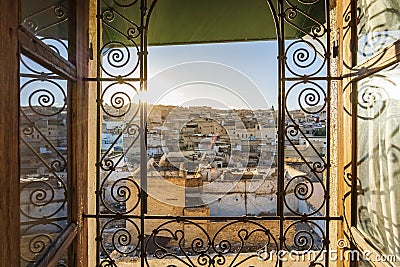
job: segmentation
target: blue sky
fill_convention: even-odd
[[[278,83],[277,60],[277,41],[258,41],[256,42],[245,42],[210,44],[182,45],[149,47],[148,64],[148,90],[147,99],[150,104],[157,104],[187,106],[203,105],[223,109],[268,109],[272,106],[277,107]],[[113,60],[113,54],[122,51],[125,60],[128,51],[117,46],[107,51],[103,59],[104,68],[114,75],[123,75],[129,73],[135,66],[137,58],[135,49],[129,48],[130,57],[127,65],[121,64],[122,68],[113,68],[107,60]],[[102,88],[108,92],[104,96],[104,102],[110,102],[109,97],[116,92],[123,91],[127,93],[133,101],[137,102],[137,96],[130,86],[117,84],[107,89],[111,82],[104,82]],[[297,108],[298,94],[302,88],[296,88],[288,99],[287,103],[290,109]],[[293,42],[293,50],[300,48],[305,51],[312,51],[309,47],[301,43],[287,41],[288,50]],[[317,59],[317,63],[312,65],[307,71],[314,71],[321,60]],[[39,70],[40,66],[26,59],[28,64]],[[139,77],[138,69],[128,77]],[[26,106],[27,100],[22,95],[21,104]],[[27,72],[26,68],[21,64],[21,72]],[[63,103],[62,99],[56,99],[56,104]],[[320,74],[325,74],[323,69]],[[103,76],[108,76],[103,72]],[[288,59],[290,64],[290,55]],[[57,92],[53,92],[58,96]]]
[[[277,41],[259,41],[253,42],[183,45],[156,47],[149,47],[148,63],[149,71],[149,83],[148,90],[150,103],[166,104],[186,106],[193,105],[207,105],[219,108],[269,109],[272,105],[277,109],[278,95],[278,63],[277,59],[278,49]],[[324,53],[322,43],[312,40],[294,40],[286,42],[286,51],[288,59],[288,64],[285,75],[294,76],[290,73],[289,68],[300,75],[312,75],[317,72],[319,77],[326,75],[326,66],[317,53]],[[309,83],[305,84],[299,82],[287,96],[287,104],[290,109],[297,109],[299,105],[299,95],[306,90],[300,102],[304,104],[304,97],[313,90],[320,92],[321,99],[317,100],[318,105],[323,105],[326,82],[320,81],[313,84]],[[286,90],[296,83],[286,82]],[[300,65],[293,64],[295,58]]]
[[[153,97],[148,101],[163,104],[185,105],[202,104],[207,105],[205,98],[209,97],[211,105],[221,108],[225,107],[230,108],[269,108],[273,104],[276,108],[278,79],[277,72],[277,41],[260,41],[253,42],[186,45],[181,45],[158,47],[149,47],[148,63],[149,71],[149,95]],[[154,96],[165,95],[155,101]],[[220,106],[213,102],[220,102]],[[200,84],[195,85],[196,81]]]

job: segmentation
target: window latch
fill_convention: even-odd
[[[88,55],[90,60],[93,60],[93,46],[92,42],[90,42],[88,50]]]
[[[337,58],[339,54],[339,41],[335,41],[333,46],[332,51],[333,58]]]

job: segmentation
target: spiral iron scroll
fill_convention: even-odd
[[[128,11],[135,12],[135,9],[132,9],[138,1],[137,0],[129,1],[113,0],[112,2],[104,1],[101,15],[101,19],[104,30],[104,35],[119,36],[116,38],[103,43],[99,51],[103,59],[100,63],[101,70],[104,72],[105,76],[116,78],[132,77],[138,69],[139,65],[139,48],[138,43],[141,32],[141,30],[137,23],[128,17]]]
[[[311,251],[318,252],[315,257],[315,261],[322,254],[324,249],[326,248],[324,242],[326,241],[325,236],[325,232],[321,226],[317,222],[313,221],[295,221],[290,224],[285,230],[285,236],[287,236],[290,231],[296,229],[295,234],[290,238],[285,238],[284,247],[289,251],[295,254],[300,255],[305,254]]]
[[[102,75],[110,80],[101,84],[102,89],[98,98],[101,109],[102,122],[112,121],[120,123],[121,127],[113,136],[111,143],[103,148],[97,164],[101,176],[99,180],[97,193],[100,202],[99,213],[120,215],[134,212],[140,204],[140,187],[138,183],[138,176],[134,174],[130,175],[118,176],[119,168],[125,163],[125,159],[138,143],[141,130],[138,121],[138,115],[141,103],[139,101],[139,85],[127,80],[134,78],[139,67],[139,48],[137,44],[141,36],[141,30],[138,23],[129,18],[138,10],[138,0],[112,0],[108,1],[101,1],[100,22],[102,26],[103,36],[111,36],[98,47],[98,54],[102,59],[97,66]],[[119,146],[120,150],[117,154],[115,150]],[[109,253],[103,246],[104,253]],[[137,166],[130,166],[136,169]]]
[[[310,150],[315,159],[310,161],[294,143],[286,143],[295,149],[307,170],[305,174],[291,177],[280,177],[282,191],[278,195],[284,210],[279,219],[264,218],[242,219],[238,218],[214,219],[209,216],[193,219],[170,215],[148,214],[138,207],[147,203],[140,193],[141,189],[139,181],[142,174],[138,163],[130,175],[126,175],[123,164],[131,149],[140,142],[143,124],[139,123],[139,119],[146,121],[146,116],[139,112],[141,103],[137,101],[138,92],[146,86],[147,47],[146,32],[150,14],[156,6],[157,0],[151,2],[147,8],[148,1],[126,0],[101,0],[98,16],[98,34],[101,34],[101,42],[97,47],[98,59],[98,109],[99,123],[110,121],[122,121],[122,127],[116,131],[114,138],[109,146],[104,146],[100,143],[97,165],[98,174],[98,186],[96,191],[98,202],[96,214],[100,233],[97,237],[98,253],[97,266],[118,266],[122,263],[139,261],[147,266],[246,266],[254,260],[271,260],[268,252],[281,249],[293,250],[299,253],[303,251],[322,251],[326,246],[325,236],[328,226],[329,214],[324,214],[328,196],[325,178],[329,168],[329,158],[325,155],[321,155],[313,143],[305,134],[301,126],[292,115],[288,103],[289,99],[294,99],[300,110],[310,116],[329,110],[329,91],[326,86],[330,77],[326,74],[329,67],[329,22],[317,19],[309,12],[313,7],[327,3],[321,0],[283,0],[279,2],[281,6],[274,10],[275,6],[268,1],[277,21],[295,29],[304,37],[288,42],[283,41],[278,59],[282,67],[279,74],[283,84],[291,84],[279,91],[282,101],[279,108],[286,122],[281,130],[278,142],[281,144],[295,135],[302,135],[309,143]],[[322,191],[319,205],[309,212],[301,213],[295,208],[291,206],[292,198],[299,201],[309,201],[314,198],[318,190]],[[122,151],[115,153],[115,147],[126,140]],[[325,216],[319,221],[307,218],[312,216]],[[284,218],[288,213],[296,219],[289,221]],[[303,18],[306,24],[298,25],[298,18]],[[313,261],[309,266],[326,266]],[[283,29],[277,29],[278,34],[285,34]],[[141,88],[133,81],[141,81]],[[276,257],[272,264],[279,265]],[[141,162],[148,159],[140,157]]]
[[[294,214],[312,216],[320,213],[324,206],[328,193],[324,184],[323,176],[329,166],[324,156],[321,155],[310,137],[306,135],[299,122],[293,116],[287,105],[285,105],[287,122],[285,128],[285,135],[288,142],[296,152],[303,163],[308,169],[309,175],[303,175],[291,177],[289,181],[286,182],[284,203],[286,207]],[[296,101],[301,111],[305,114],[312,116],[317,115],[326,109],[328,97],[326,91],[320,83],[309,81],[299,81],[291,85],[286,92],[286,103]],[[314,204],[315,205],[309,212],[301,213],[296,210],[288,200],[289,193],[293,190],[294,196],[297,200],[305,202],[309,200],[314,193],[314,186],[322,187],[323,195],[319,202]],[[302,137],[306,141],[307,149],[301,148],[292,140],[298,136]],[[329,125],[324,126],[329,128]]]
[[[328,39],[327,33],[328,29],[324,22],[320,21],[310,14],[310,10],[326,4],[321,0],[299,1],[285,0],[286,4],[283,13],[283,18],[287,26],[296,29],[302,37],[290,42],[285,49],[285,54],[283,58],[287,69],[292,76],[299,77],[310,77],[318,75],[323,75],[323,71],[326,70],[327,58],[331,54],[327,50],[326,40]],[[301,25],[296,21],[302,21]]]
[[[61,80],[53,73],[25,57],[21,57],[21,68],[24,72],[21,76],[20,99],[20,153],[21,157],[20,174],[20,223],[22,245],[21,250],[21,260],[25,263],[36,263],[66,226],[68,219],[68,170],[67,154],[68,144],[67,136],[68,110],[68,98],[65,80]]]
[[[68,4],[66,0],[62,0],[60,1],[49,1],[38,3],[37,7],[32,6],[29,8],[34,8],[33,11],[22,18],[22,25],[40,40],[63,58],[68,59],[68,44],[66,41],[68,34],[68,24],[69,13],[67,8]],[[26,67],[29,67],[31,72],[39,74],[34,66],[29,66],[23,62]],[[25,7],[25,1],[22,2],[23,10]],[[46,6],[42,6],[43,4],[47,4]]]
[[[319,114],[329,109],[329,99],[328,84],[326,74],[330,56],[329,45],[329,22],[325,24],[306,12],[310,8],[321,3],[325,1],[310,1],[306,3],[298,1],[304,5],[303,9],[293,1],[288,0],[284,19],[287,24],[303,33],[303,37],[298,40],[292,41],[285,48],[285,68],[288,72],[287,77],[293,77],[294,81],[284,83],[286,87],[284,101],[285,116],[286,120],[284,131],[285,138],[294,151],[299,160],[305,166],[302,170],[304,174],[295,175],[286,181],[283,196],[284,205],[289,213],[302,216],[316,216],[324,214],[328,196],[328,192],[324,182],[329,165],[326,155],[321,155],[314,142],[306,133],[303,127],[303,123],[299,121],[292,115],[291,107],[294,102],[301,112],[306,116],[319,118]],[[319,248],[315,246],[315,239],[324,235],[327,228],[327,224],[323,229],[313,222],[305,222],[292,223],[286,230],[285,235],[291,229],[296,231],[292,246],[288,246],[286,238],[283,246],[292,251],[318,251]],[[313,27],[306,28],[295,23],[297,18],[302,18],[306,21],[313,22]],[[300,228],[311,225],[318,229],[318,233],[314,235]],[[311,207],[301,212],[296,208],[298,202]],[[296,137],[302,138],[307,146],[303,147],[293,141]],[[328,120],[325,124],[325,130],[330,126]],[[311,261],[309,266],[315,266],[317,262]],[[315,194],[320,198],[315,202]]]

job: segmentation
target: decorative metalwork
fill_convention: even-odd
[[[97,227],[97,266],[115,266],[128,261],[140,261],[141,266],[246,266],[268,260],[279,266],[286,265],[284,261],[277,258],[276,253],[280,250],[290,251],[298,255],[312,251],[318,256],[329,249],[329,221],[341,219],[330,215],[329,205],[330,153],[329,149],[330,123],[330,91],[331,85],[330,62],[331,52],[329,8],[325,8],[325,15],[317,18],[310,13],[312,7],[329,5],[329,1],[313,0],[287,0],[267,1],[275,21],[279,49],[278,62],[279,67],[278,152],[275,163],[277,167],[276,214],[220,217],[199,213],[203,206],[198,204],[194,209],[182,209],[183,214],[162,214],[163,210],[153,214],[149,212],[149,207],[162,209],[167,207],[149,194],[148,173],[163,169],[152,163],[147,156],[146,131],[148,115],[145,95],[147,90],[147,33],[153,10],[157,8],[157,0],[152,1],[148,7],[148,1],[97,0],[97,77],[86,79],[97,82],[97,147],[96,214],[85,214],[87,220],[95,219]],[[302,121],[293,114],[297,110],[320,126],[314,133],[326,140],[323,145],[307,132]],[[300,38],[290,41],[285,40],[285,27],[291,27],[298,31]],[[301,174],[289,176],[286,172],[286,167],[296,168],[296,164],[301,166]],[[185,184],[184,194],[192,197],[198,193],[198,187],[190,187]],[[328,258],[321,262],[311,259],[308,266],[328,266]],[[293,206],[302,202],[307,209],[302,211]],[[165,190],[161,182],[167,179],[166,174],[160,181],[159,191]],[[297,160],[288,161],[289,150]],[[172,171],[180,172],[179,164],[175,164]],[[299,25],[299,17],[304,22]]]
[[[357,10],[359,13],[358,18],[359,22],[357,26],[358,44],[358,59],[360,63],[365,60],[376,54],[388,45],[399,39],[398,25],[399,26],[398,4],[390,2],[383,3],[377,0],[370,0],[372,1],[358,2]],[[371,66],[378,61],[374,60],[375,62],[371,64]]]
[[[322,251],[324,248],[323,240],[325,240],[325,232],[323,228],[319,226],[316,222],[311,222],[297,221],[290,224],[285,230],[285,237],[287,232],[291,230],[296,231],[296,233],[293,238],[293,240],[285,240],[284,245],[287,251],[291,251],[298,255],[303,255],[311,251],[316,252],[316,259],[323,253]],[[312,225],[314,230],[315,228],[315,232],[310,232],[309,229]],[[322,239],[318,240],[317,239],[322,237]]]
[[[358,51],[353,54],[353,58],[347,57],[343,58],[343,64],[349,72],[351,77],[355,77],[370,69],[372,69],[383,59],[386,54],[385,47],[398,40],[399,36],[398,25],[398,15],[392,15],[397,13],[396,8],[393,3],[382,4],[379,0],[373,0],[364,2],[358,2],[352,7],[350,3],[343,13],[343,35],[344,43],[348,45],[348,51]],[[388,23],[382,23],[386,21]]]
[[[183,219],[182,221],[178,220],[169,221],[162,224],[156,228],[146,242],[146,251],[149,251],[150,243],[154,246],[153,251],[150,256],[146,258],[146,266],[158,266],[157,260],[152,264],[150,260],[152,256],[157,259],[174,259],[177,261],[189,266],[222,266],[228,264],[231,266],[239,266],[247,263],[250,259],[259,257],[260,251],[268,255],[272,251],[278,249],[278,244],[274,237],[268,229],[259,223],[255,222],[245,222],[235,221],[228,223],[223,226],[212,236],[198,223],[188,220]],[[188,238],[183,230],[170,230],[176,228],[169,225],[179,223],[189,224],[194,227],[196,235],[192,235]],[[178,243],[177,248],[173,250],[162,245],[156,240],[159,235],[168,237]],[[264,241],[261,247],[257,251],[252,251],[251,242],[252,238],[257,234],[262,236]],[[239,254],[247,252],[244,258],[239,258]],[[224,232],[230,233],[229,240]],[[275,259],[275,267],[277,264],[277,259]]]
[[[23,19],[22,17],[21,25],[22,25],[31,32],[52,49],[64,58],[68,59],[68,43],[65,41],[68,40],[68,10],[67,6],[68,4],[66,0],[59,1],[54,1],[54,3],[47,1],[42,3],[38,3],[34,6],[28,1],[21,1]],[[30,70],[35,72],[34,67]]]
[[[288,8],[282,7],[286,15],[283,20],[300,31],[305,35],[299,40],[288,42],[287,46],[281,44],[282,49],[285,53],[284,61],[285,67],[284,71],[288,71],[290,75],[283,72],[279,76],[283,84],[280,93],[284,95],[281,105],[282,109],[281,124],[285,130],[281,136],[282,140],[286,140],[297,153],[299,159],[296,164],[300,162],[306,167],[302,170],[307,174],[292,177],[287,183],[286,187],[282,189],[284,196],[284,207],[288,209],[295,214],[305,216],[303,221],[292,223],[287,229],[295,227],[294,246],[289,248],[284,241],[282,246],[289,250],[300,253],[306,253],[306,251],[313,251],[319,254],[325,249],[329,249],[327,245],[327,239],[329,239],[329,224],[323,220],[320,224],[314,221],[308,221],[314,216],[324,215],[329,217],[329,170],[330,154],[329,150],[330,122],[329,118],[330,110],[330,62],[331,58],[330,33],[330,21],[329,12],[326,12],[326,24],[314,18],[304,10],[298,11],[298,4],[301,3],[307,6],[317,5],[319,1],[292,3],[296,1],[286,1]],[[317,120],[326,138],[326,153],[318,146],[322,145],[307,133],[303,121],[293,116],[290,109],[293,102],[297,102],[298,108],[305,114]],[[316,194],[315,189],[322,193],[318,201],[314,203],[314,208],[302,213],[295,211],[288,202],[286,197],[290,183],[294,186],[294,197],[304,203]],[[311,27],[306,28],[301,25],[297,25],[292,22],[297,16],[303,16],[314,23]],[[280,153],[282,154],[280,164],[293,164],[284,158],[286,148],[281,148]],[[299,136],[303,143],[294,142],[294,136]],[[328,266],[328,260],[318,263],[322,266]],[[315,258],[309,262],[311,267],[316,264]],[[312,232],[306,227],[303,231],[301,225],[306,225],[311,228]],[[326,114],[325,119],[321,118],[322,114]],[[315,237],[311,232],[318,233]]]
[[[21,257],[24,264],[33,263],[40,259],[47,250],[49,246],[68,224],[68,168],[67,164],[68,152],[67,130],[68,114],[68,102],[66,86],[67,82],[54,75],[44,68],[23,56],[21,60],[20,117],[20,138],[21,144],[20,153],[21,161],[20,170],[21,176],[20,181],[21,209]]]
[[[67,14],[67,10],[65,6],[64,7],[64,3],[60,2],[61,3],[55,3],[55,4],[44,8],[28,15],[28,16],[24,17],[23,20],[22,24],[32,31],[35,35],[39,34],[40,36],[40,33],[65,21],[68,19]],[[57,21],[54,22],[49,24],[41,25],[35,20],[35,16],[37,19],[37,17],[45,15],[47,13],[51,13],[55,17]]]
[[[351,226],[361,229],[366,238],[373,241],[380,240],[376,244],[386,244],[377,250],[384,251],[388,241],[383,238],[379,228],[380,223],[378,218],[383,217],[375,207],[381,204],[375,204],[377,198],[373,198],[376,193],[390,190],[381,189],[388,185],[384,181],[391,173],[385,169],[385,161],[397,157],[389,145],[398,131],[396,126],[390,129],[387,135],[383,129],[387,129],[385,123],[392,118],[391,110],[396,110],[397,103],[392,107],[397,100],[393,100],[391,91],[397,91],[396,80],[391,77],[396,77],[397,62],[390,62],[390,66],[382,66],[382,62],[386,62],[388,47],[398,40],[398,6],[393,3],[373,0],[369,1],[352,1],[343,13],[345,23],[343,28],[344,38],[343,43],[350,46],[343,58],[345,69],[344,79],[345,121],[351,130],[351,157],[345,159],[347,163],[344,167],[344,180],[346,184],[343,209],[347,232],[346,236],[352,249],[356,246],[352,233]],[[372,163],[377,164],[372,168],[381,174],[374,174],[371,168]],[[393,233],[389,229],[388,236]],[[377,191],[375,186],[381,187]]]
[[[312,43],[309,41],[303,39],[301,40],[297,40],[291,43],[286,49],[285,56],[288,60],[286,60],[286,66],[288,71],[292,74],[296,76],[314,76],[322,71],[325,65],[325,55],[321,58],[319,54],[326,55],[325,48],[323,44],[319,39],[314,39],[318,41]],[[313,38],[317,38],[315,35],[309,35]],[[319,50],[323,50],[320,53]]]

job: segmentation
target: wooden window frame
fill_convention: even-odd
[[[400,62],[400,40],[398,40],[390,44],[383,49],[364,62],[355,67],[358,71],[352,75],[354,77],[351,81],[352,85],[356,83]],[[357,188],[358,186],[356,182],[352,185],[353,196],[351,202],[351,206],[352,222],[350,230],[351,235],[355,244],[354,244],[357,249],[362,252],[367,251],[371,252],[371,258],[384,255],[377,249],[368,242],[368,237],[364,235],[364,233],[357,228]],[[387,262],[372,262],[371,260],[370,264],[377,267],[389,267],[394,266]],[[357,128],[353,128],[352,138],[356,140],[354,143],[357,145],[357,137],[358,139]],[[353,150],[352,157],[353,157],[352,162],[357,162],[357,157],[358,155],[357,150]],[[358,175],[356,163],[352,165],[352,173]],[[353,118],[353,125],[357,127],[357,118]],[[353,107],[357,107],[357,102],[353,99]]]
[[[344,215],[344,222],[338,225],[338,237],[346,240],[353,241],[348,243],[347,249],[357,249],[361,252],[368,250],[373,253],[372,257],[382,254],[368,243],[366,237],[357,227],[357,185],[352,178],[356,176],[357,172],[357,168],[356,164],[352,165],[357,155],[357,126],[356,121],[351,117],[352,109],[357,108],[357,103],[356,94],[351,93],[354,84],[361,80],[395,64],[400,62],[400,39],[388,45],[377,53],[361,64],[357,64],[357,32],[351,29],[357,29],[357,19],[350,19],[357,16],[357,12],[355,12],[357,5],[357,0],[337,0],[337,21],[339,26],[337,48],[337,55],[339,59],[338,70],[342,80],[338,85],[338,108],[340,108],[338,115],[338,138],[337,142],[339,151],[337,160],[339,185],[338,194],[342,196],[341,202],[339,213]],[[343,262],[343,266],[357,266],[357,262],[352,262],[349,260]],[[393,266],[391,264],[381,262],[374,265],[381,267]],[[347,185],[352,182],[351,186]]]
[[[0,147],[1,147],[0,160],[0,228],[3,232],[0,236],[0,266],[19,266],[20,249],[19,246],[19,223],[20,209],[19,205],[20,201],[19,192],[19,127],[18,123],[19,117],[19,79],[18,40],[17,33],[19,13],[19,8],[18,1],[0,1],[0,57],[3,62],[0,66],[0,98],[2,102],[0,106],[0,111],[2,115],[0,118]]]
[[[88,149],[87,123],[88,119],[88,94],[87,85],[81,79],[87,75],[89,57],[88,50],[88,34],[89,0],[68,0],[69,16],[69,56],[68,60],[61,57],[50,48],[19,24],[21,1],[0,1],[0,56],[3,62],[0,67],[0,82],[2,89],[0,93],[1,101],[0,110],[3,114],[0,119],[0,144],[1,148],[0,165],[1,172],[0,179],[0,229],[4,230],[0,237],[0,266],[20,266],[20,228],[19,137],[19,61],[20,55],[26,56],[55,73],[67,79],[69,83],[70,98],[68,140],[72,142],[69,146],[69,179],[68,185],[71,197],[67,200],[71,205],[69,215],[71,219],[70,224],[48,248],[45,256],[37,262],[37,266],[55,266],[60,258],[68,251],[71,266],[87,266],[87,230],[82,217],[87,201]]]

